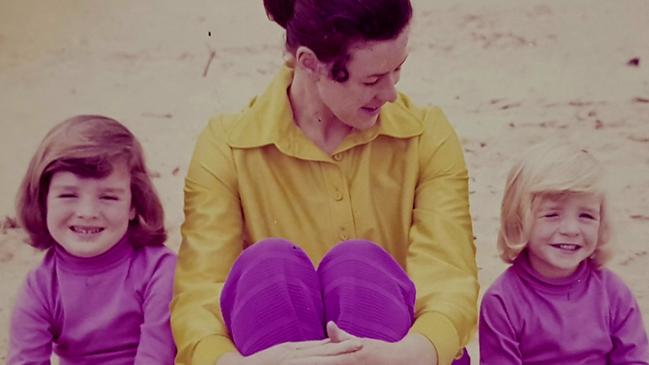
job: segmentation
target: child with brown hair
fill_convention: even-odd
[[[480,314],[479,335],[481,364],[507,365],[514,364],[649,364],[649,348],[640,310],[634,296],[621,279],[602,266],[612,256],[609,244],[611,221],[603,179],[602,167],[588,151],[565,144],[549,142],[534,147],[514,165],[507,180],[501,210],[501,224],[498,241],[501,258],[512,265],[492,284],[483,297]]]
[[[8,364],[49,364],[52,350],[58,355],[61,364],[173,364],[175,351],[169,323],[169,303],[171,299],[175,261],[175,254],[163,245],[166,238],[162,206],[148,175],[141,146],[132,133],[119,122],[103,116],[83,115],[73,117],[57,125],[47,134],[31,161],[18,193],[17,210],[19,221],[29,235],[31,246],[47,251],[40,265],[30,272],[18,296],[11,320]]]

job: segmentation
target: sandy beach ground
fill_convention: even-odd
[[[421,105],[441,105],[462,139],[471,178],[471,203],[481,284],[483,291],[506,266],[498,260],[495,245],[500,201],[506,172],[512,158],[532,142],[550,138],[570,139],[593,152],[607,166],[612,176],[611,199],[614,203],[617,254],[609,266],[627,282],[640,302],[646,325],[649,318],[649,282],[645,275],[649,260],[649,4],[647,0],[490,0],[413,0],[415,11],[409,59],[404,67],[399,88]],[[196,0],[183,3],[167,0],[93,2],[77,0],[42,1],[30,0],[0,0],[0,362],[4,362],[7,346],[9,316],[16,292],[28,270],[39,262],[41,254],[23,243],[23,233],[15,227],[14,199],[17,187],[36,146],[52,125],[77,113],[102,113],[124,122],[141,139],[165,208],[170,247],[177,249],[182,212],[182,185],[195,139],[210,115],[241,109],[251,97],[261,92],[282,62],[282,35],[278,26],[266,20],[261,1]],[[469,346],[476,360],[476,343]]]

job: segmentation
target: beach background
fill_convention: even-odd
[[[609,267],[619,274],[632,289],[641,305],[646,327],[649,316],[649,281],[646,277],[649,255],[649,0],[487,0],[413,0],[415,14],[411,38],[411,53],[403,69],[399,88],[419,104],[441,106],[461,137],[470,174],[470,197],[482,291],[507,267],[498,259],[495,246],[499,209],[505,177],[513,158],[531,143],[547,139],[560,139],[586,147],[606,165],[611,175],[611,195],[614,211],[616,254]],[[27,271],[38,263],[42,255],[24,243],[24,233],[15,226],[14,196],[34,150],[47,131],[55,124],[75,114],[90,113],[108,115],[125,123],[142,142],[155,183],[165,207],[170,247],[177,249],[180,240],[179,227],[182,221],[182,186],[196,138],[210,116],[239,110],[255,95],[261,93],[282,63],[283,39],[281,29],[266,19],[261,1],[194,0],[189,2],[157,0],[95,2],[78,0],[0,0],[0,362],[5,362],[10,312],[18,289]],[[475,340],[469,347],[477,364]]]

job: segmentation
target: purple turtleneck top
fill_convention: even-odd
[[[610,271],[596,268],[593,262],[585,260],[571,276],[559,279],[544,278],[530,266],[528,256],[525,250],[516,260],[491,286],[484,295],[481,305],[479,331],[480,363],[485,365],[540,364],[602,365],[607,364],[649,364],[649,346],[639,307],[632,293],[619,277]]]
[[[25,284],[18,295],[11,320],[8,365],[28,364],[33,365],[49,364],[52,350],[58,355],[61,365],[111,365],[174,364],[175,348],[169,324],[169,312],[176,258],[174,252],[163,246],[134,247],[125,237],[107,252],[93,258],[81,258],[70,255],[63,248],[56,246],[49,249],[40,265],[28,274]]]

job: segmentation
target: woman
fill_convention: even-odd
[[[419,109],[394,88],[408,53],[409,25],[412,11],[410,0],[264,0],[268,17],[286,29],[286,49],[292,62],[279,72],[264,94],[254,99],[241,113],[212,119],[198,140],[185,184],[185,214],[172,309],[172,325],[177,344],[179,364],[395,364],[449,364],[469,340],[476,320],[478,284],[468,200],[467,173],[458,139],[440,109]]]

